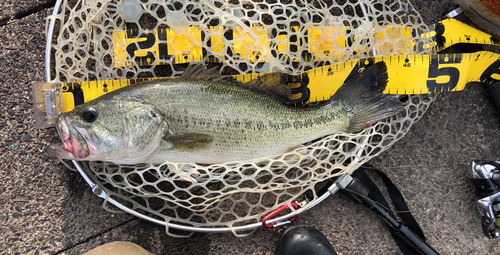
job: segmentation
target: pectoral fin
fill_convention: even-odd
[[[194,152],[205,148],[210,145],[213,141],[213,139],[210,135],[193,133],[186,134],[181,134],[162,138],[167,142],[171,144],[173,149],[181,151],[185,151]]]

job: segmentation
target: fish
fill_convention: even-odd
[[[72,111],[61,114],[57,121],[57,130],[62,142],[48,146],[47,151],[50,155],[69,160],[107,161],[118,164],[161,163],[169,162],[180,163],[216,164],[276,156],[297,148],[303,144],[325,136],[342,132],[349,133],[358,132],[401,111],[403,107],[399,97],[382,93],[388,82],[387,66],[383,61],[370,66],[344,83],[330,99],[315,105],[289,105],[284,100],[290,93],[288,86],[280,84],[280,75],[270,73],[243,84],[227,76],[222,76],[216,69],[208,69],[201,65],[190,65],[181,76],[137,83],[113,91],[93,100],[77,106]]]

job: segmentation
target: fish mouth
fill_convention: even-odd
[[[97,147],[95,141],[86,129],[78,127],[72,123],[69,119],[63,118],[59,118],[57,126],[57,130],[60,136],[62,143],[53,144],[48,147],[46,151],[50,155],[65,159],[76,160],[81,160],[87,158],[90,154],[91,150],[95,150]]]

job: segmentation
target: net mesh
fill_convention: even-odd
[[[280,71],[295,74],[320,66],[378,55],[435,53],[429,38],[420,37],[428,30],[418,14],[407,0],[382,1],[310,0],[306,1],[294,0],[207,0],[187,1],[165,0],[140,0],[106,1],[88,0],[70,1],[63,2],[50,19],[55,21],[54,34],[49,45],[51,61],[51,80],[64,82],[180,75],[188,62],[198,62],[215,65],[226,72],[237,73]],[[414,95],[403,98],[404,109],[400,114],[355,134],[341,133],[321,138],[291,152],[272,158],[263,158],[242,162],[211,165],[166,163],[158,165],[139,165],[133,166],[117,165],[105,162],[80,162],[87,175],[112,197],[127,208],[161,221],[200,228],[232,228],[260,222],[262,217],[282,205],[288,205],[293,201],[305,201],[302,206],[310,206],[316,199],[314,184],[356,169],[403,137],[415,121],[420,118],[433,100],[432,96]],[[310,191],[313,195],[306,198],[305,191]]]

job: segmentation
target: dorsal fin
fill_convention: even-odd
[[[219,71],[215,68],[213,68],[209,69],[204,66],[200,64],[195,64],[193,65],[189,65],[181,76],[181,78],[185,78],[194,79],[214,81],[240,85],[241,83],[239,82],[231,76],[227,75],[221,75]]]
[[[222,82],[235,85],[243,86],[268,93],[278,98],[284,102],[282,103],[289,105],[298,103],[304,101],[302,93],[294,94],[290,86],[281,84],[282,73],[276,72],[268,73],[254,79],[246,83],[242,83],[238,81],[230,75],[221,75],[219,71],[216,68],[208,69],[204,66],[200,64],[188,65],[181,78],[195,79]]]
[[[267,92],[277,97],[286,103],[291,100],[292,91],[290,87],[286,85],[282,85],[280,81],[281,81],[281,73],[273,72],[275,73],[268,73],[262,76],[256,78],[242,85],[255,89]]]

